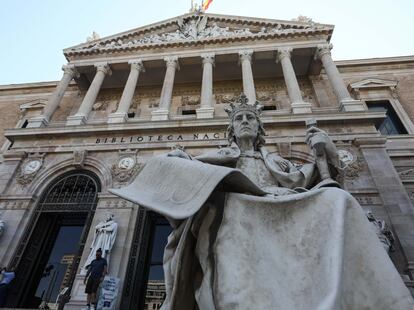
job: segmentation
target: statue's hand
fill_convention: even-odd
[[[273,162],[277,164],[283,172],[287,172],[289,171],[290,163],[289,161],[279,156],[273,158]]]
[[[175,149],[171,151],[166,155],[169,157],[177,157],[185,159],[190,159],[191,161],[191,159],[190,155],[189,155],[183,151],[177,148],[178,149]]]
[[[335,145],[332,140],[326,132],[316,127],[311,127],[306,131],[306,135],[305,142],[313,149],[316,143],[321,143],[321,141],[324,145],[324,149],[326,153],[326,155],[330,162],[336,166],[337,166],[339,160],[337,150]]]

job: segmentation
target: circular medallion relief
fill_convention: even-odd
[[[354,155],[348,151],[346,150],[338,150],[338,154],[339,158],[343,163],[348,164],[352,163],[354,160]]]
[[[129,170],[134,167],[135,163],[135,159],[132,157],[124,157],[120,159],[118,163],[118,168],[124,170]]]
[[[24,165],[23,170],[23,174],[28,175],[28,174],[32,174],[36,172],[40,169],[42,163],[41,160],[31,160]]]

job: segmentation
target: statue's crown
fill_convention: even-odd
[[[234,115],[241,111],[249,111],[253,113],[257,116],[259,116],[260,115],[263,108],[263,106],[257,101],[253,104],[249,104],[248,101],[249,101],[245,94],[241,93],[238,99],[234,102],[230,102],[230,107],[225,108],[225,110],[228,114],[230,119],[231,119],[235,116]]]

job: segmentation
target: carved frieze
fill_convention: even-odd
[[[0,210],[20,210],[27,209],[29,205],[30,201],[31,200],[23,200],[20,199],[16,200],[6,200],[0,201]]]
[[[200,104],[200,96],[198,95],[199,96],[195,95],[197,96],[183,96],[182,99],[181,104],[182,102],[182,106],[196,106]]]
[[[95,111],[105,111],[110,107],[112,108],[110,112],[112,112],[117,109],[116,108],[117,102],[118,102],[120,98],[120,94],[116,93],[105,93],[107,94],[103,94],[99,95],[96,101],[93,106],[92,110]]]

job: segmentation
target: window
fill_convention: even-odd
[[[182,110],[182,115],[196,115],[196,110],[192,109],[190,110]]]
[[[389,101],[372,101],[370,102],[366,102],[368,107],[369,111],[386,111],[386,118],[380,123],[376,124],[376,128],[381,134],[385,135],[389,135],[408,134],[404,126]]]
[[[276,106],[274,105],[266,105],[263,107],[263,111],[274,111],[276,110]]]

